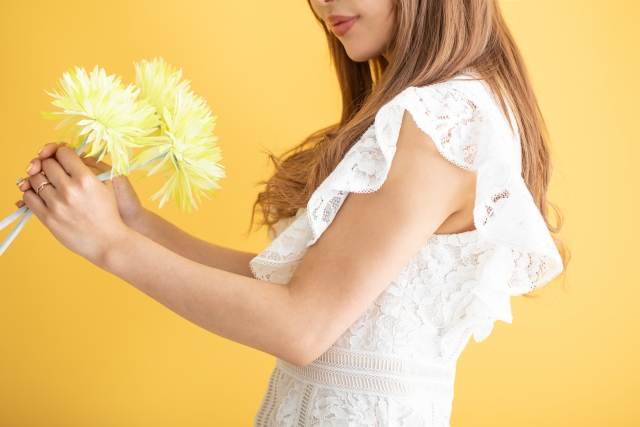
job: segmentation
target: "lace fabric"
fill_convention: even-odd
[[[352,348],[341,348],[333,346],[311,363],[303,367],[293,365],[278,359],[277,366],[283,371],[292,376],[319,387],[329,387],[335,390],[350,392],[374,394],[385,397],[402,397],[410,399],[450,402],[453,397],[453,384],[455,373],[455,365],[443,365],[439,363],[428,363],[381,353],[358,351]]]
[[[374,192],[382,186],[390,170],[404,112],[409,112],[421,130],[430,135],[442,155],[461,168],[478,172],[474,214],[475,230],[457,234],[433,235],[419,252],[348,330],[319,359],[300,369],[278,359],[256,420],[255,426],[447,426],[453,394],[437,377],[415,374],[407,377],[391,371],[375,372],[376,360],[401,360],[404,364],[452,369],[471,335],[479,342],[487,338],[496,320],[512,323],[510,297],[526,293],[545,284],[562,271],[561,259],[542,218],[521,176],[521,159],[517,128],[513,132],[487,85],[481,81],[461,76],[444,83],[423,87],[409,87],[380,109],[373,124],[351,148],[336,168],[316,190],[305,208],[280,223],[270,245],[249,263],[256,278],[282,284],[288,283],[306,251],[328,227],[350,192]],[[325,363],[336,351],[349,363],[336,365]],[[393,394],[390,389],[408,391]]]

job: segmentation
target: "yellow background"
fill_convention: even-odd
[[[472,340],[459,360],[451,426],[640,426],[640,371],[638,250],[639,234],[638,131],[640,92],[640,1],[537,1],[503,2],[504,9],[526,57],[553,139],[556,168],[550,198],[558,202],[568,218],[564,236],[574,251],[564,291],[558,282],[546,287],[536,299],[512,298],[514,324],[498,323],[487,341],[477,344]],[[316,129],[338,120],[340,100],[323,36],[304,1],[169,1],[165,0],[57,1],[1,1],[0,6],[0,218],[10,213],[20,194],[13,185],[39,147],[57,137],[53,123],[42,119],[38,111],[54,109],[43,89],[51,90],[64,71],[74,65],[92,68],[96,63],[129,82],[134,78],[133,61],[161,56],[182,69],[196,92],[207,99],[218,119],[217,131],[227,173],[218,196],[193,214],[179,214],[174,206],[166,206],[159,212],[186,230],[214,243],[258,253],[268,242],[264,229],[245,238],[251,207],[259,188],[253,185],[269,172],[262,146],[282,151]],[[0,426],[251,426],[275,360],[271,356],[217,337],[181,318],[137,290],[64,249],[34,218],[0,260]],[[152,179],[136,184],[144,200],[154,193],[159,182]],[[157,202],[145,202],[153,210]]]

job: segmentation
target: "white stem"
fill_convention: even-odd
[[[79,147],[77,147],[75,151],[77,155],[80,155],[84,150],[88,144],[88,135],[87,135]]]
[[[18,222],[14,228],[11,231],[7,237],[0,246],[0,257],[6,249],[11,243],[15,238],[24,226],[31,216],[32,216],[33,212],[27,209],[24,215]]]
[[[14,221],[19,217],[28,211],[28,206],[24,205],[13,213],[1,221],[0,222],[0,230],[4,229],[5,227]]]
[[[130,171],[136,170],[150,164],[163,159],[166,155],[167,154],[162,154],[150,160],[135,167],[130,169]],[[104,181],[110,179],[111,177],[111,171],[107,171],[96,176],[100,181]]]
[[[14,221],[23,214],[24,215],[1,244],[0,245],[0,256],[12,242],[32,215],[32,211],[25,205],[1,221],[0,222],[0,230],[1,230]],[[166,156],[164,154],[137,166],[129,170],[135,170],[160,160]],[[98,174],[97,177],[101,182],[111,178],[111,171]],[[79,155],[86,146],[87,137],[85,140],[76,150],[76,154]]]

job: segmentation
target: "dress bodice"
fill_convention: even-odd
[[[511,323],[510,297],[523,294],[545,284],[562,271],[562,262],[544,222],[521,176],[520,148],[513,117],[504,116],[487,85],[480,80],[461,76],[444,83],[418,88],[407,88],[378,112],[374,123],[350,149],[337,167],[313,194],[306,208],[301,208],[294,217],[280,221],[271,235],[272,243],[250,262],[255,278],[283,284],[287,283],[307,250],[330,224],[349,192],[371,192],[380,188],[391,166],[403,113],[408,110],[420,128],[430,135],[443,156],[458,166],[478,173],[474,216],[475,230],[454,234],[433,235],[385,289],[323,355],[303,368],[277,359],[265,396],[255,419],[255,426],[351,426],[449,426],[456,361],[471,336],[477,341],[486,340],[496,319]]]

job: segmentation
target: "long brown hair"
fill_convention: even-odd
[[[259,193],[253,207],[250,230],[257,210],[262,212],[260,225],[273,229],[278,220],[294,216],[300,207],[305,207],[313,192],[334,169],[346,153],[372,123],[379,109],[407,87],[414,86],[419,87],[443,82],[470,68],[486,81],[500,101],[503,112],[508,115],[507,105],[512,109],[520,133],[522,152],[522,175],[554,239],[566,266],[570,258],[568,248],[557,235],[563,224],[563,217],[557,206],[547,200],[546,194],[552,171],[548,133],[521,54],[504,20],[497,0],[394,0],[397,32],[387,48],[393,51],[393,59],[390,64],[382,55],[365,62],[356,62],[349,58],[342,44],[320,17],[314,14],[326,34],[332,62],[335,67],[342,95],[342,116],[339,123],[317,131],[296,146],[279,156],[267,150],[267,154],[275,167],[275,172],[268,180],[257,183],[266,185],[265,190]],[[555,221],[551,222],[550,207]]]

